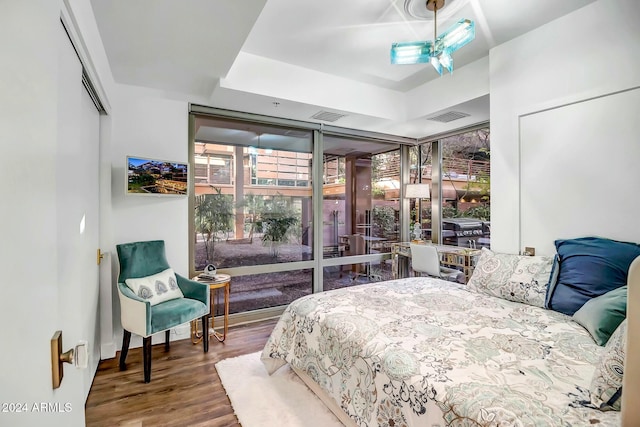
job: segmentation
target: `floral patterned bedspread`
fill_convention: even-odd
[[[589,334],[567,316],[553,311],[467,291],[464,286],[427,277],[395,280],[351,287],[307,296],[291,303],[279,320],[262,353],[262,359],[270,374],[286,363],[305,372],[327,392],[358,426],[585,426],[589,425],[612,426],[620,424],[620,413],[604,412],[589,407],[589,384],[602,348],[595,344]]]

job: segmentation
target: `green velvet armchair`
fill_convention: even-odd
[[[134,333],[143,337],[143,352],[144,382],[149,384],[151,369],[151,335],[165,331],[165,351],[169,350],[169,334],[171,328],[201,318],[206,326],[209,312],[209,286],[188,279],[174,273],[166,260],[164,240],[128,243],[117,245],[117,252],[120,265],[120,270],[117,285],[121,308],[121,321],[124,331],[119,365],[121,371],[126,369],[126,360],[131,334]],[[208,352],[208,334],[204,333],[203,338],[204,352]]]

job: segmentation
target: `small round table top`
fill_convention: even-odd
[[[200,275],[192,279],[202,283],[209,283],[213,288],[213,285],[224,285],[230,282],[231,276],[227,274],[216,274],[214,278],[207,277]]]

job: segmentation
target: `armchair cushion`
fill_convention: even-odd
[[[178,284],[174,271],[170,268],[153,275],[137,278],[127,278],[124,283],[140,298],[149,302],[153,306],[166,301],[184,297],[184,296]]]
[[[185,323],[203,316],[209,312],[208,305],[196,300],[188,298],[179,298],[162,303],[151,307],[151,330],[149,335],[166,330],[177,325]]]

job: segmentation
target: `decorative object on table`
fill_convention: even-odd
[[[165,351],[169,350],[169,337],[170,329],[199,318],[207,321],[209,310],[209,292],[207,285],[190,280],[174,273],[166,260],[164,240],[157,240],[120,244],[116,246],[120,268],[117,286],[120,301],[121,321],[124,330],[122,349],[120,357],[120,370],[126,370],[126,360],[131,334],[134,333],[143,337],[143,351],[144,383],[150,382],[151,360],[151,336],[160,332],[165,332]],[[204,352],[208,352],[208,335],[203,341]],[[170,299],[165,298],[171,293]]]
[[[419,222],[415,222],[413,226],[413,230],[412,232],[413,238],[415,241],[419,241],[421,240],[422,230]]]
[[[209,264],[204,268],[203,273],[201,273],[199,277],[206,279],[215,279],[217,270],[215,266],[213,264]]]
[[[416,199],[416,221],[412,229],[413,240],[421,240],[422,236],[421,221],[421,208],[420,203],[422,199],[430,199],[430,188],[429,184],[415,183],[413,184],[406,184],[405,187],[404,198],[409,199]]]
[[[453,63],[452,54],[475,38],[475,26],[474,22],[468,19],[461,19],[446,31],[437,37],[437,10],[444,8],[445,0],[426,0],[426,9],[433,11],[434,31],[434,41],[417,41],[393,43],[391,49],[391,64],[406,64],[431,63],[438,73],[442,75],[444,67],[451,74],[453,70]],[[408,3],[414,3],[418,0],[406,0],[405,10]]]

